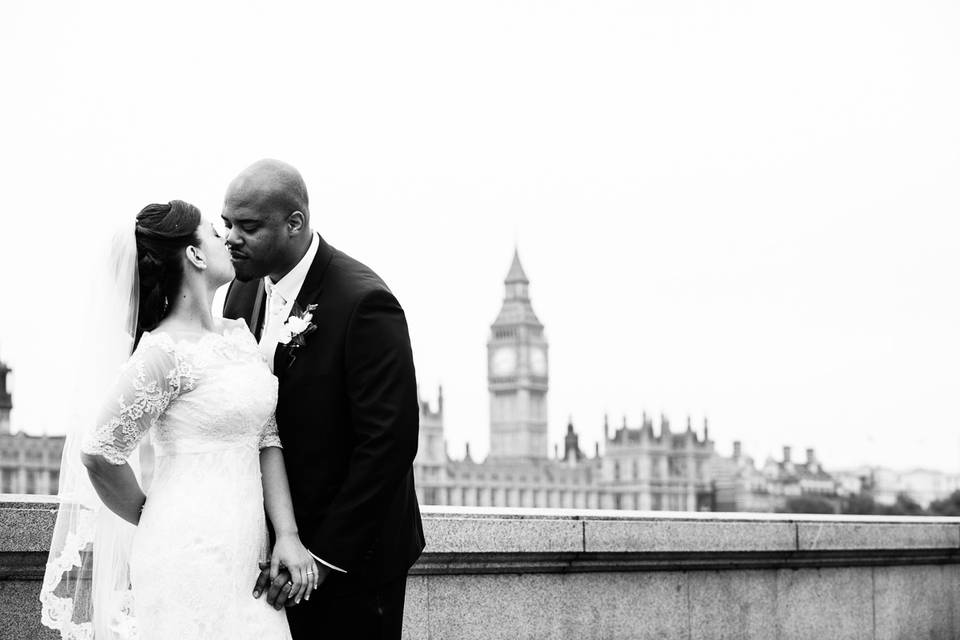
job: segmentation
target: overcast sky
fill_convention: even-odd
[[[78,336],[73,318],[91,248],[109,220],[130,219],[145,203],[185,198],[216,219],[226,184],[242,167],[263,156],[282,158],[300,168],[309,185],[314,226],[332,244],[375,268],[395,291],[408,315],[421,388],[429,399],[444,384],[449,451],[459,457],[468,439],[479,456],[487,451],[486,339],[503,297],[503,283],[516,242],[531,283],[531,299],[550,340],[550,434],[558,442],[571,414],[585,449],[602,436],[603,414],[638,425],[642,412],[667,414],[676,426],[708,417],[719,451],[728,453],[735,438],[760,461],[786,444],[815,448],[828,468],[868,463],[960,471],[960,114],[960,4],[947,2],[452,1],[301,3],[90,3],[5,1],[0,8],[0,171],[4,209],[0,215],[0,355],[16,368],[14,427],[32,433],[63,431],[52,410],[61,391],[53,383]]]

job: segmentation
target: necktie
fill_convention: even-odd
[[[268,291],[267,310],[264,326],[259,344],[261,351],[266,359],[272,371],[274,356],[277,345],[277,337],[284,320],[281,314],[287,302],[281,296],[274,286]]]
[[[280,293],[279,293],[274,286],[271,290],[268,300],[268,315],[269,319],[268,321],[272,323],[273,320],[280,315],[286,302]]]

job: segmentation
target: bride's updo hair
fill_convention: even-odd
[[[136,219],[136,239],[139,285],[139,306],[135,345],[138,344],[143,332],[153,330],[169,313],[172,302],[180,290],[184,275],[182,258],[184,250],[189,246],[200,244],[197,231],[201,221],[201,214],[198,208],[181,200],[173,200],[166,204],[149,204],[139,212]]]

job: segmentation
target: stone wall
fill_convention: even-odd
[[[424,507],[424,522],[429,548],[412,571],[408,584],[405,637],[410,639],[483,638],[612,638],[718,639],[724,638],[907,639],[960,639],[960,519],[746,514],[710,514]],[[0,639],[54,637],[40,626],[37,593],[56,506],[53,501],[4,495],[0,500]]]

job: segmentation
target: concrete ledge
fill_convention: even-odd
[[[428,545],[431,553],[574,553],[583,551],[583,524],[573,519],[547,518],[532,519],[528,518],[478,517],[431,517],[428,510],[424,515]]]
[[[862,517],[512,509],[425,506],[423,512],[427,549],[410,573],[405,611],[405,638],[671,638],[960,638],[960,518]],[[57,508],[56,499],[0,496],[0,638],[52,638],[56,636],[40,626],[37,596]]]
[[[805,516],[781,514],[686,513],[518,509],[462,507],[424,507],[424,525],[429,547],[412,573],[571,572],[825,567],[960,562],[960,518]]]
[[[645,519],[589,520],[584,522],[586,552],[612,553],[635,552],[676,552],[687,553],[752,551],[783,552],[796,550],[796,525],[788,522],[754,522],[667,520],[651,520]]]
[[[805,551],[867,549],[873,550],[886,549],[902,550],[907,549],[950,549],[960,547],[960,527],[953,523],[937,522],[912,522],[902,523],[868,522],[802,522],[797,524],[798,530],[798,548]]]
[[[960,562],[960,518],[832,516],[776,514],[705,513],[458,507],[423,507],[425,533],[428,543],[425,554],[413,569],[415,574],[512,571],[535,572],[626,570],[688,570],[694,568],[783,568]],[[0,578],[43,574],[33,555],[43,556],[47,552],[56,516],[57,498],[0,495]]]
[[[0,494],[0,553],[16,551],[21,552],[48,551],[56,515],[57,503],[54,498],[37,498],[23,499],[7,494]]]

